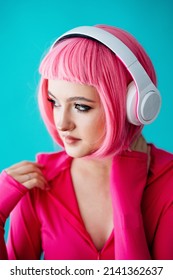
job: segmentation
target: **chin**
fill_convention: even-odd
[[[75,149],[65,148],[66,153],[71,157],[74,158],[82,158],[90,155],[91,153],[91,151],[87,151],[79,150]]]

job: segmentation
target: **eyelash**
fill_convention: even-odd
[[[80,112],[85,112],[85,113],[89,112],[92,108],[90,106],[82,104],[75,103],[75,109],[77,109],[79,113]]]
[[[52,106],[57,108],[58,107],[61,105],[56,105],[56,101],[50,98],[47,98],[47,99],[51,104],[52,102]]]
[[[86,113],[92,109],[90,106],[82,104],[76,103],[74,105],[75,110],[76,108],[78,112],[83,113],[83,112]],[[56,101],[50,98],[47,98],[47,99],[51,104],[52,102],[53,107],[57,108],[61,106],[60,105],[56,105]]]

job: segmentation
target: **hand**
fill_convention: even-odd
[[[17,181],[26,187],[26,188],[31,189],[35,187],[37,187],[43,190],[48,190],[49,188],[48,184],[42,173],[41,168],[42,170],[43,166],[37,163],[35,163],[27,161],[23,161],[21,162],[16,164],[6,169],[5,168],[6,173],[12,177]]]

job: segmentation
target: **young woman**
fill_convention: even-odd
[[[45,259],[81,259],[173,259],[173,155],[157,148],[152,144],[147,144],[141,134],[143,123],[130,123],[127,111],[127,91],[134,78],[119,56],[98,40],[77,34],[71,36],[63,37],[52,46],[40,65],[41,79],[39,93],[39,104],[42,116],[49,131],[55,141],[64,149],[60,152],[38,154],[36,162],[29,162],[25,161],[12,166],[3,171],[0,176],[0,259],[39,259],[42,253]],[[120,40],[131,50],[145,70],[153,83],[156,84],[156,75],[151,61],[141,46],[131,35],[124,31],[114,27],[98,25],[96,29],[107,31]],[[4,241],[4,224],[10,213],[10,230],[7,245]],[[140,78],[143,82],[146,77],[141,75]]]

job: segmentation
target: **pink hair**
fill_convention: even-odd
[[[46,55],[41,63],[40,68],[41,78],[39,92],[39,105],[41,114],[49,132],[57,144],[63,146],[54,124],[52,109],[51,105],[47,100],[48,79],[57,79],[84,84],[90,85],[95,87],[99,95],[105,112],[106,126],[105,130],[106,132],[103,142],[99,149],[92,154],[93,157],[103,157],[117,154],[128,148],[134,139],[141,131],[144,126],[134,126],[128,122],[126,114],[126,98],[127,86],[133,79],[125,67],[115,54],[102,44],[94,40],[83,38],[69,38],[60,42],[52,49]],[[154,84],[156,84],[156,78],[155,71],[150,59],[142,47],[132,35],[118,28],[102,25],[97,25],[98,28],[102,28],[116,36],[128,46],[138,59],[150,77]]]

